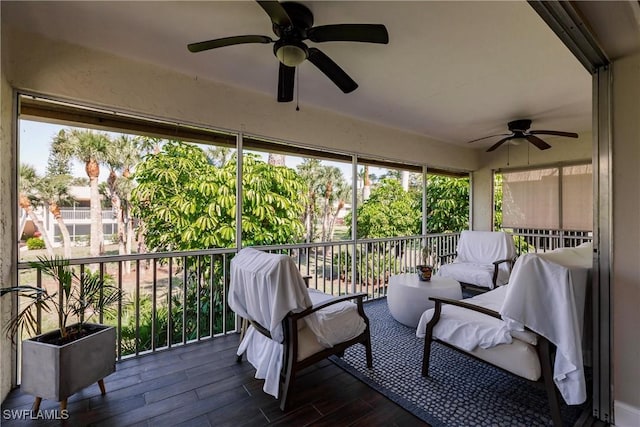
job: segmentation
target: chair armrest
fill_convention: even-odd
[[[507,258],[509,259],[504,259],[496,261],[493,262],[493,265],[497,267],[499,264],[507,262],[507,263],[511,264],[511,268],[515,262],[515,260],[511,258]]]
[[[342,302],[354,299],[357,299],[357,303],[358,305],[362,304],[362,299],[368,294],[364,293],[357,293],[355,294],[350,294],[332,298],[317,305],[312,306],[301,312],[297,313],[290,313],[289,316],[292,320],[296,320],[307,316],[315,312],[332,305]]]
[[[442,304],[448,304],[475,311],[500,320],[503,320],[501,315],[496,311],[483,307],[467,303],[461,300],[457,300],[445,298],[433,297],[428,298],[436,303],[436,311],[438,314],[438,319],[440,312]],[[525,326],[524,327],[525,330],[535,333],[536,335],[540,335],[538,333]],[[429,323],[433,322],[433,320]],[[436,321],[434,324],[438,322]]]
[[[446,304],[453,305],[463,308],[478,312],[492,317],[502,320],[501,315],[497,312],[493,310],[484,307],[478,306],[464,302],[464,301],[445,298],[431,297],[429,299],[435,302],[436,305]]]
[[[312,277],[313,276],[308,275],[307,276],[303,276],[303,281],[304,281],[307,288],[309,287],[309,282]]]
[[[504,259],[496,261],[493,262],[494,268],[493,276],[492,277],[492,281],[494,288],[496,287],[498,275],[499,267],[500,264],[505,262],[510,264],[509,268],[513,268],[513,267],[515,260],[511,258],[507,258],[509,259]]]

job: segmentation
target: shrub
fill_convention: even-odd
[[[42,238],[34,237],[30,237],[26,242],[26,244],[29,250],[33,250],[44,249],[45,247],[45,243]]]

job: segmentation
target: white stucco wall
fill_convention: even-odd
[[[615,402],[615,423],[619,426],[640,426],[640,334],[638,330],[640,323],[640,241],[640,53],[636,55],[613,62],[613,126],[612,130],[613,142],[612,146],[613,194],[613,256],[611,284],[612,291],[613,335],[613,391]]]
[[[493,170],[526,167],[536,165],[552,165],[557,163],[590,160],[592,156],[592,130],[559,129],[557,130],[574,131],[580,135],[578,139],[541,136],[553,147],[546,150],[540,150],[529,144],[523,143],[517,146],[502,146],[498,149],[489,153],[483,153],[481,157],[481,167],[473,173],[473,191],[475,195],[491,194],[492,188]],[[473,214],[473,229],[480,230],[491,230],[493,226],[492,221],[492,215],[493,209],[492,200],[486,197],[478,197],[474,199]]]
[[[12,91],[5,78],[4,73],[0,72],[0,287],[11,286],[12,270],[15,266],[16,255],[15,250],[15,243],[12,221],[16,210],[13,195],[15,191],[13,177],[15,170],[13,166],[13,151],[11,141],[12,127],[11,123],[12,101]],[[0,402],[5,398],[11,387],[11,342],[5,338],[4,330],[11,313],[10,296],[2,296],[0,300]]]

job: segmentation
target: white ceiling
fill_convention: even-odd
[[[583,132],[591,129],[591,77],[525,1],[493,2],[374,1],[304,2],[314,14],[316,25],[343,23],[383,23],[391,36],[389,45],[337,42],[307,43],[319,48],[341,66],[360,86],[355,92],[345,95],[308,61],[299,66],[299,98],[301,107],[314,106],[424,135],[442,141],[458,144],[487,135],[506,132],[506,123],[512,119],[528,118],[533,120],[532,128]],[[269,94],[276,101],[278,63],[270,45],[261,44],[232,46],[194,54],[187,51],[187,43],[243,34],[273,35],[269,18],[255,1],[197,2],[89,2],[12,2],[2,1],[2,25],[14,25],[55,38],[174,69],[201,79],[209,79]],[[491,139],[473,145],[479,148],[491,146]]]

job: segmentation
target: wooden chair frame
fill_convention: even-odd
[[[363,293],[358,293],[333,298],[298,313],[288,313],[282,322],[284,337],[283,363],[280,378],[280,409],[285,412],[288,408],[290,393],[298,372],[332,355],[342,356],[346,348],[358,343],[365,345],[367,367],[372,369],[372,355],[369,320],[363,309],[363,298],[367,295]],[[303,321],[305,317],[322,309],[338,303],[347,301],[356,299],[357,311],[365,322],[365,330],[359,336],[320,351],[298,362],[298,322]],[[272,340],[270,332],[257,322],[249,320],[255,329],[263,335]],[[237,358],[238,363],[242,360],[242,355]]]
[[[500,314],[493,310],[467,303],[463,301],[442,298],[430,297],[435,303],[433,318],[427,324],[426,328],[424,349],[422,365],[422,376],[428,376],[431,350],[431,343],[435,341],[440,343],[490,365],[494,366],[512,375],[517,375],[505,370],[501,367],[479,358],[474,355],[443,341],[433,337],[433,329],[439,320],[443,304],[449,304],[478,312],[501,320]],[[547,395],[551,411],[551,416],[554,426],[559,427],[563,426],[560,410],[560,402],[556,387],[553,378],[552,357],[556,347],[544,337],[537,334],[538,341],[536,348],[541,367],[541,378],[536,381],[526,380],[538,386],[543,385]],[[525,327],[525,329],[535,333],[529,329]]]

